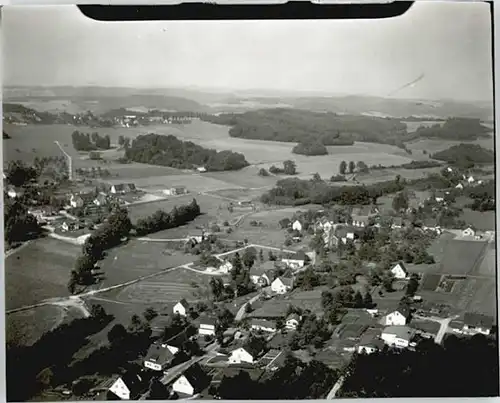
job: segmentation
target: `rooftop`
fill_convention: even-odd
[[[414,331],[410,328],[406,326],[389,326],[385,328],[384,329],[382,333],[383,334],[390,334],[394,335],[399,338],[404,339],[409,341],[412,337],[414,335]]]

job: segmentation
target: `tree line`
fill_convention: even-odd
[[[382,182],[373,185],[365,186],[332,186],[323,181],[304,180],[296,178],[288,178],[280,180],[276,183],[276,186],[261,196],[261,201],[266,204],[285,205],[302,205],[311,203],[318,204],[329,204],[333,203],[345,205],[363,205],[375,203],[379,196],[404,190],[405,181],[398,177],[395,180]]]
[[[340,175],[344,175],[348,172],[349,174],[353,174],[356,170],[361,173],[365,173],[369,171],[368,167],[365,162],[361,161],[356,162],[352,161],[350,161],[347,165],[346,161],[341,161],[340,165],[339,166],[339,173]]]
[[[438,160],[444,161],[462,168],[470,168],[475,166],[475,164],[488,164],[494,162],[494,151],[486,149],[477,144],[470,144],[460,143],[462,144],[455,145],[445,150],[433,154],[431,157]]]
[[[98,132],[89,133],[85,133],[75,130],[72,134],[72,139],[73,147],[78,151],[93,151],[101,149],[105,150],[110,149],[111,145],[110,135],[105,135],[101,136]]]
[[[412,137],[419,138],[437,138],[447,140],[455,140],[470,141],[489,136],[490,129],[482,125],[480,119],[472,118],[460,118],[457,117],[453,118],[448,118],[442,125],[438,124],[435,124],[429,127],[421,126],[412,135]]]
[[[215,171],[238,170],[243,168],[249,165],[243,154],[230,151],[217,151],[212,149],[208,149],[189,141],[182,141],[171,135],[166,136],[154,134],[148,134],[146,135],[138,136],[126,150],[125,156],[129,160],[137,162],[158,165],[167,166],[180,169],[193,169],[201,166],[205,167],[207,171]]]
[[[96,263],[103,258],[106,250],[111,248],[117,246],[129,237],[130,231],[135,228],[136,234],[140,236],[159,231],[164,229],[178,227],[193,219],[200,214],[200,208],[195,199],[189,204],[178,207],[174,207],[170,213],[159,210],[150,216],[139,220],[134,227],[129,219],[127,209],[120,207],[115,208],[108,217],[106,221],[91,234],[82,247],[82,253],[76,260],[74,269],[70,272],[70,279],[68,283],[68,288],[71,293],[75,292],[78,285],[91,285],[95,280]]]

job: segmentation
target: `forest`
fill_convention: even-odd
[[[396,119],[348,115],[339,115],[332,113],[322,113],[296,109],[275,108],[263,110],[252,111],[239,114],[222,114],[218,116],[206,116],[201,118],[212,123],[230,126],[229,135],[233,137],[262,140],[268,140],[286,142],[300,142],[306,139],[315,141],[325,145],[352,145],[354,141],[367,141],[394,144],[397,140],[401,141],[407,133],[405,124]]]
[[[292,153],[310,156],[327,155],[328,151],[324,145],[318,141],[308,139],[310,140],[304,140],[299,143],[292,149]]]
[[[103,150],[110,149],[111,143],[110,136],[108,135],[101,136],[97,132],[89,133],[85,133],[75,130],[72,134],[72,139],[73,147],[78,151],[88,151]]]
[[[487,137],[492,130],[482,125],[480,119],[462,118],[455,117],[447,119],[443,125],[437,124],[428,127],[420,126],[413,135],[420,138],[437,138],[445,140],[456,140],[471,141],[483,137]]]
[[[125,157],[131,161],[156,165],[167,166],[180,169],[194,169],[200,166],[204,166],[207,171],[218,171],[239,170],[249,165],[243,154],[234,152],[227,150],[221,151],[217,151],[213,149],[208,149],[189,141],[182,141],[171,135],[166,136],[154,134],[140,135],[133,141],[130,147],[126,149]]]

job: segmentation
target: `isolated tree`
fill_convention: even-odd
[[[210,283],[211,291],[213,295],[215,300],[218,301],[220,300],[224,292],[224,285],[221,279],[220,278],[212,277],[210,281]]]
[[[350,174],[354,173],[355,169],[355,163],[354,161],[350,161],[348,166],[349,172]]]
[[[363,297],[359,291],[355,291],[357,292],[354,295],[354,301],[353,303],[355,308],[359,308],[363,307]]]
[[[313,174],[312,181],[315,182],[321,182],[322,180],[320,175],[317,172]]]
[[[107,338],[109,342],[113,345],[121,345],[126,339],[128,335],[128,334],[125,328],[122,324],[115,324],[109,331],[107,335]]]
[[[231,271],[231,277],[233,280],[237,278],[242,271],[243,267],[242,261],[238,252],[237,251],[233,257],[231,264],[232,262],[233,267]]]
[[[284,169],[284,173],[288,175],[294,175],[297,173],[296,170],[296,166],[295,162],[290,160],[286,160],[283,164]]]
[[[259,260],[261,263],[264,262],[265,259],[264,254],[262,249],[260,249],[259,252]]]
[[[367,291],[364,296],[363,299],[363,304],[365,308],[371,308],[373,305],[373,300],[370,292],[368,291]]]
[[[392,207],[395,211],[399,212],[407,209],[409,204],[409,200],[408,196],[406,192],[402,191],[403,192],[398,192],[394,197],[392,203]]]
[[[406,295],[410,296],[414,296],[418,288],[419,284],[419,282],[418,275],[412,274],[407,284],[406,289]]]
[[[252,267],[256,259],[257,255],[255,248],[251,247],[244,249],[242,260],[245,267],[250,268]]]
[[[358,161],[357,164],[358,171],[364,173],[368,172],[368,167],[364,161]]]
[[[346,173],[347,168],[347,164],[346,161],[341,161],[339,168],[339,171],[340,175],[345,175]]]
[[[269,172],[266,169],[262,168],[261,168],[258,173],[259,176],[263,176],[264,177],[269,176]]]

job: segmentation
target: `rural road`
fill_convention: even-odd
[[[345,377],[341,376],[334,385],[328,394],[326,398],[326,400],[331,400],[335,398],[343,383]]]
[[[460,316],[458,315],[454,315],[456,316],[446,318],[428,317],[419,316],[415,316],[416,319],[435,322],[440,324],[440,328],[438,332],[435,337],[435,343],[437,344],[441,344],[445,335],[446,335],[450,322],[458,318]]]
[[[235,321],[241,321],[245,314],[245,309],[248,304],[251,304],[258,300],[260,298],[261,294],[259,292],[259,294],[253,297],[248,301],[241,306],[237,313],[235,317]]]

